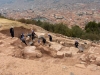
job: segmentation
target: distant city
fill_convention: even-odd
[[[58,23],[62,22],[68,25],[68,26],[79,25],[80,27],[84,27],[84,25],[90,21],[93,21],[100,22],[100,0],[73,0],[75,1],[71,0],[8,0],[10,1],[6,0],[0,0],[0,13],[6,17],[8,18],[12,18],[16,20],[19,19],[23,18],[27,19],[31,19],[45,21],[52,23]]]

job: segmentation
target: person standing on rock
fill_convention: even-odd
[[[42,39],[43,44],[47,43],[46,42],[46,40],[43,36]]]
[[[78,48],[78,43],[79,45],[78,41],[75,41],[75,47]]]
[[[34,39],[36,34],[35,33],[32,29],[32,41]]]
[[[43,44],[47,43],[46,42],[46,39],[44,37],[40,37],[38,41],[38,43],[40,43],[40,39],[41,39]]]
[[[14,37],[14,28],[12,26],[10,29],[10,33],[12,38]]]
[[[49,41],[53,42],[52,41],[52,37],[49,33],[48,37],[49,35]]]
[[[24,34],[22,33],[20,38],[23,43],[25,43],[26,46],[27,44],[25,40]]]

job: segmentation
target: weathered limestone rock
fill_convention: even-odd
[[[54,57],[55,59],[57,56],[57,51],[52,50],[50,54],[50,56]]]
[[[95,47],[90,47],[89,51],[87,52],[90,53],[94,53]]]
[[[90,54],[89,57],[90,61],[93,62],[96,60],[96,55],[92,54]]]
[[[75,66],[80,68],[85,69],[87,67],[83,64],[76,64]]]
[[[100,57],[98,57],[97,56],[96,61],[100,62]]]
[[[39,46],[38,49],[43,53],[50,54],[50,52],[49,48],[41,46]]]
[[[97,61],[94,63],[98,66],[100,66],[100,62],[98,61]]]
[[[61,45],[65,45],[65,42],[61,41],[60,43]]]
[[[80,56],[80,60],[84,61],[85,62],[95,62],[96,58],[97,57],[93,54],[89,54],[85,55],[87,54],[83,54]]]
[[[36,57],[41,58],[43,55],[41,52],[37,52]]]
[[[47,47],[39,46],[38,49],[39,50],[44,54],[48,54],[48,55],[53,57],[57,57],[57,51],[54,50],[49,48],[50,47]]]
[[[69,51],[70,49],[70,47],[64,47],[60,50],[63,51]]]
[[[86,62],[80,62],[80,64],[86,64]]]
[[[72,52],[68,51],[66,51],[65,53],[64,51],[64,56],[67,57],[71,57],[72,56]]]
[[[60,51],[63,46],[57,43],[53,42],[52,41],[50,48],[57,51]]]
[[[93,71],[97,70],[98,66],[97,68],[97,65],[93,64],[89,65],[86,67]]]
[[[64,53],[60,51],[57,52],[57,57],[59,58],[63,58],[64,57]]]
[[[97,69],[100,70],[100,66],[97,66]]]
[[[71,55],[76,55],[78,53],[79,49],[74,47],[70,47],[70,50],[69,51],[73,54]]]
[[[100,66],[100,57],[97,57],[96,60],[96,65]]]
[[[45,33],[35,32],[38,37],[39,38],[45,36]]]
[[[84,57],[85,59],[85,54],[82,54],[80,57],[80,59],[84,61],[85,60]]]
[[[95,43],[90,44],[94,47],[98,44]]]
[[[25,46],[24,52],[27,53],[27,52],[30,53],[35,51],[36,47],[34,46],[27,46],[26,48]]]
[[[34,46],[28,46],[24,48],[24,58],[30,59],[34,59],[35,58],[37,54],[35,49],[37,48]]]

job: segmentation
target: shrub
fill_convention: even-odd
[[[33,20],[27,19],[22,19],[24,18],[20,19],[17,21],[24,23],[29,24],[33,24],[37,23]]]
[[[100,23],[93,22],[89,22],[87,25],[86,23],[85,30],[83,30],[78,26],[73,26],[71,29],[67,27],[68,26],[62,23],[54,24],[52,24],[48,22],[41,22],[40,20],[36,21],[35,20],[31,20],[27,19],[29,20],[23,19],[19,19],[21,20],[17,20],[23,23],[30,24],[34,24],[43,28],[48,31],[50,31],[56,33],[62,34],[70,37],[76,37],[84,39],[97,40],[99,40],[100,32]]]
[[[83,32],[83,30],[78,26],[73,26],[71,30],[72,32],[72,37],[78,37],[78,38],[82,36]]]
[[[99,29],[98,28],[99,25],[94,21],[92,22],[88,22],[90,23],[86,24],[85,29],[87,33],[98,33]]]
[[[98,35],[96,34],[90,33],[86,33],[80,37],[83,39],[87,39],[85,40],[89,39],[93,41],[94,40],[99,40],[100,39]]]

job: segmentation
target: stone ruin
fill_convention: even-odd
[[[23,43],[21,41],[19,38],[19,37],[22,32],[26,35],[26,33],[30,33],[32,32],[28,29],[26,29],[22,27],[16,27],[14,28],[16,32],[15,33],[15,37],[9,41],[15,40],[9,44],[11,45],[11,48],[13,48],[13,52],[10,53],[12,54],[8,54],[14,57],[26,59],[32,59],[32,60],[34,59],[41,58],[45,56],[48,56],[52,58],[59,58],[61,59],[66,58],[79,59],[80,63],[80,64],[89,65],[88,67],[92,65],[89,64],[94,64],[98,66],[100,66],[100,54],[99,56],[100,52],[99,50],[100,46],[96,44],[95,44],[90,41],[85,40],[81,40],[81,42],[79,39],[79,43],[80,43],[78,48],[75,48],[74,45],[75,40],[67,38],[68,37],[58,37],[61,35],[51,35],[53,36],[53,40],[54,41],[50,42],[47,35],[49,33],[36,32],[36,31],[34,32],[38,35],[37,36],[32,42],[31,38],[27,37],[26,36],[26,41],[28,44],[28,46],[27,46]],[[45,37],[47,41],[46,44],[38,43],[38,37],[39,37],[41,36]],[[9,36],[10,38],[9,30],[8,28],[8,30],[4,30],[0,31],[2,33],[7,35],[5,36]],[[82,50],[83,52],[80,51]],[[2,42],[1,43],[2,45]]]

